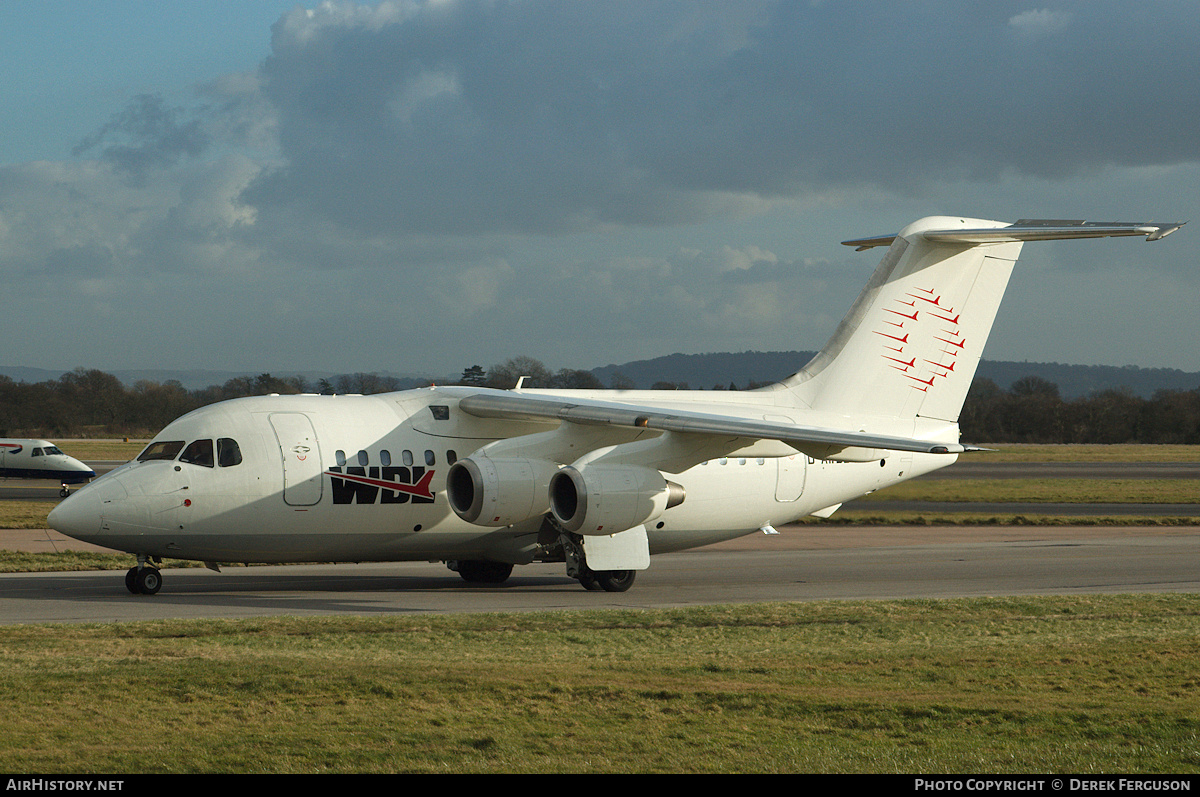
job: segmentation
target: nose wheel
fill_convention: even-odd
[[[162,585],[162,576],[158,568],[150,565],[140,565],[129,570],[126,574],[125,580],[126,586],[130,593],[137,594],[153,595],[158,593]]]

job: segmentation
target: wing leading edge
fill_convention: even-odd
[[[555,420],[585,425],[601,425],[690,435],[721,436],[734,439],[779,440],[804,453],[821,458],[874,459],[876,455],[865,451],[888,450],[940,454],[957,454],[971,449],[960,444],[799,425],[731,416],[660,408],[599,399],[567,398],[560,396],[497,391],[467,395],[459,401],[459,410],[476,417],[515,420]]]

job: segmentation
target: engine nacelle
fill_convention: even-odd
[[[447,494],[451,508],[462,519],[473,524],[487,526],[508,526],[544,514],[549,508],[547,484],[559,467],[556,463],[526,458],[489,458],[482,455],[457,460],[447,473]]]
[[[642,467],[615,465],[585,465],[578,469],[572,466],[562,468],[550,478],[549,499],[550,509],[556,519],[566,530],[586,535],[605,535],[619,533],[658,517],[667,509],[684,501],[684,489],[679,485],[668,481],[656,470]]]

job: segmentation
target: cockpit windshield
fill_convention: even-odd
[[[180,462],[212,468],[215,464],[224,467],[231,467],[242,463],[242,454],[238,443],[230,438],[218,438],[215,447],[213,439],[201,439],[190,442],[182,441],[157,441],[151,444],[137,457],[137,461],[142,462],[156,460],[174,460],[178,457]]]
[[[213,441],[210,439],[201,439],[193,442],[187,446],[180,458],[181,462],[199,465],[210,468],[214,466],[214,458]]]
[[[242,462],[242,456],[240,448],[237,442],[230,438],[221,438],[217,440],[218,460],[218,464],[222,467],[229,467],[237,465]]]
[[[137,458],[138,461],[164,460],[173,460],[177,456],[184,445],[186,441],[157,441],[151,443]]]

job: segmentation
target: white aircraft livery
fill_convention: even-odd
[[[65,454],[54,444],[45,440],[0,438],[0,478],[56,480],[61,484],[60,495],[64,497],[69,494],[69,485],[85,483],[96,477],[96,473],[82,462]]]
[[[1182,224],[1026,220],[1014,223],[930,216],[895,234],[844,242],[857,248],[888,247],[882,261],[824,349],[800,371],[776,384],[752,391],[594,391],[439,387],[368,396],[276,395],[230,400],[198,409],[169,424],[138,457],[63,500],[48,516],[51,527],[73,537],[137,556],[125,582],[134,594],[155,594],[163,582],[158,566],[164,557],[202,561],[215,570],[223,563],[442,561],[469,583],[500,583],[521,563],[563,562],[568,575],[590,589],[625,591],[654,554],[687,549],[758,532],[807,516],[828,517],[845,501],[952,464],[963,451],[957,420],[1014,264],[1025,241],[1120,236],[1165,237]]]

